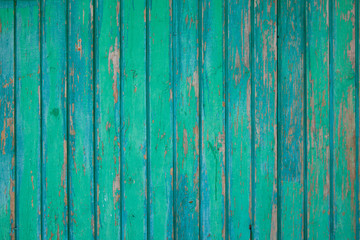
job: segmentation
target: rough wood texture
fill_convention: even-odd
[[[255,164],[254,162],[255,174],[255,180],[253,188],[255,201],[254,212],[254,239],[276,239],[278,226],[277,215],[277,168],[278,164],[277,157],[277,82],[277,26],[276,22],[277,16],[277,0],[267,1],[258,0],[255,1],[253,21],[254,31],[254,48],[253,56],[254,66],[253,95],[255,102],[253,106],[254,110],[255,141],[254,152]]]
[[[0,239],[330,239],[360,239],[359,142],[360,1],[355,0],[94,0],[0,0]]]
[[[200,209],[199,188],[199,159],[200,149],[199,142],[200,138],[199,134],[200,130],[199,113],[200,115],[199,102],[199,48],[198,23],[199,19],[198,13],[199,7],[197,1],[176,1],[176,5],[173,11],[177,12],[173,16],[176,20],[177,24],[175,29],[176,35],[176,54],[173,59],[176,63],[175,88],[174,93],[175,101],[176,135],[176,201],[175,205],[176,213],[176,239],[187,239],[191,238],[195,239],[199,239],[199,213]]]
[[[42,86],[41,90],[42,112],[42,196],[42,233],[44,239],[54,238],[61,239],[66,239],[68,235],[68,212],[67,169],[67,111],[66,92],[67,78],[66,74],[67,70],[66,33],[66,1],[62,0],[42,0],[42,13],[41,18],[42,40],[41,44],[42,62]]]
[[[146,69],[146,4],[145,0],[133,0],[131,1],[123,1],[122,6],[123,16],[122,23],[123,33],[122,37],[123,41],[123,62],[122,75],[123,73],[122,92],[123,106],[121,127],[123,132],[123,139],[121,149],[123,152],[122,164],[123,172],[123,192],[122,219],[123,235],[124,239],[147,239],[147,208],[146,167],[148,155],[146,129],[146,91],[147,84]]]
[[[307,107],[307,117],[306,121],[307,127],[307,176],[307,206],[308,212],[306,221],[308,226],[308,239],[329,239],[330,235],[330,160],[330,130],[329,125],[330,121],[329,114],[329,36],[329,14],[328,7],[329,1],[314,1],[308,4],[306,32],[306,44],[307,42],[305,70],[306,71],[307,97],[306,101]]]
[[[227,76],[228,86],[228,114],[229,130],[228,142],[230,152],[228,162],[229,194],[229,237],[232,239],[249,239],[250,237],[251,214],[252,216],[251,203],[251,154],[251,80],[252,82],[250,61],[251,45],[251,0],[247,1],[229,1],[227,12],[228,14],[228,46],[224,46],[228,48],[228,72]]]
[[[330,90],[333,94],[331,103],[332,117],[331,126],[333,129],[333,135],[331,141],[333,141],[333,150],[332,154],[333,166],[333,197],[334,231],[333,235],[335,239],[345,238],[346,239],[355,239],[356,227],[355,179],[356,181],[355,153],[356,149],[355,138],[355,67],[355,0],[340,1],[336,0],[332,6],[333,16],[330,22],[333,29],[330,37],[333,41],[333,55],[329,57],[333,59],[333,67],[330,69],[332,77],[331,81],[333,82]]]
[[[96,68],[95,75],[95,154],[95,172],[96,214],[97,218],[96,229],[98,239],[120,239],[120,223],[120,151],[120,70],[119,66],[120,56],[120,1],[116,0],[97,0],[95,4],[95,35],[96,39],[94,52]]]
[[[202,157],[200,177],[201,191],[201,238],[220,239],[225,238],[226,225],[225,214],[225,188],[226,186],[225,169],[225,90],[223,56],[223,12],[224,3],[220,0],[205,0],[201,2],[201,19],[202,25],[199,27],[202,35],[201,50],[200,88],[202,99],[200,109],[202,113],[202,136],[201,134],[202,147],[201,151]]]
[[[15,87],[14,83],[15,73],[14,65],[15,61],[14,52],[14,3],[11,1],[5,1],[0,6],[0,79],[0,136],[1,140],[0,147],[0,167],[1,171],[0,178],[0,239],[15,239],[15,137],[14,133],[15,103]]]
[[[94,101],[93,58],[93,4],[92,0],[83,0],[81,1],[69,0],[68,50],[68,73],[69,77],[68,88],[68,141],[69,186],[70,202],[69,201],[70,214],[69,218],[70,230],[69,236],[73,239],[83,238],[84,239],[95,239],[95,233],[96,213],[94,207],[95,194],[94,179]]]
[[[305,158],[304,151],[304,75],[305,39],[304,40],[305,22],[305,1],[279,0],[278,25],[279,30],[278,49],[279,62],[278,65],[278,97],[279,103],[278,110],[279,112],[278,125],[279,142],[278,155],[280,176],[279,180],[281,185],[280,190],[281,200],[279,212],[281,221],[281,238],[290,239],[302,239],[304,234],[304,215],[305,211],[304,206],[304,162]]]
[[[15,132],[16,136],[16,226],[16,237],[19,239],[38,239],[41,235],[41,107],[40,103],[41,95],[40,37],[40,1],[19,1],[16,5],[16,73],[16,120],[15,118],[16,126]]]
[[[173,133],[173,103],[174,105],[173,87],[171,51],[171,23],[172,16],[171,12],[172,4],[170,0],[158,0],[156,1],[151,1],[148,11],[149,15],[148,30],[148,64],[149,90],[148,94],[149,120],[149,131],[150,135],[149,158],[149,192],[150,204],[149,208],[150,217],[149,230],[150,239],[174,239],[173,222],[173,167],[173,159],[174,153],[173,146],[174,142]]]

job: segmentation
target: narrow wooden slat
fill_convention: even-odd
[[[16,72],[16,131],[16,185],[16,215],[17,239],[39,239],[41,236],[41,151],[41,114],[40,101],[41,97],[40,80],[40,1],[18,1],[16,7]]]
[[[170,41],[171,17],[170,13],[171,1],[167,0],[159,0],[155,1],[151,1],[149,18],[149,50],[149,76],[150,136],[150,180],[150,187],[149,191],[150,203],[150,239],[173,239],[173,192],[172,188],[173,184],[173,125],[172,121],[173,105],[173,97],[171,75],[171,48]]]
[[[14,65],[14,1],[3,1],[0,6],[0,80],[0,132],[1,136],[0,151],[0,167],[1,171],[0,180],[0,239],[15,239],[15,140],[14,129],[15,91],[14,78],[15,78]]]
[[[69,73],[68,91],[69,97],[68,104],[68,133],[69,143],[68,154],[69,174],[70,214],[69,218],[70,230],[70,237],[73,239],[93,239],[95,235],[95,218],[94,199],[95,195],[94,180],[94,172],[93,168],[94,162],[94,125],[93,114],[94,106],[93,102],[94,96],[93,73],[93,4],[92,0],[83,0],[81,1],[69,0],[69,14],[68,12],[69,29],[68,46],[69,52],[68,75]]]
[[[123,157],[122,161],[123,173],[123,204],[122,208],[123,234],[125,239],[145,239],[147,236],[147,208],[146,169],[147,157],[146,124],[146,0],[136,0],[128,1],[124,0],[122,4],[123,8],[123,57],[123,81],[122,90],[123,108],[121,128],[123,128],[123,139],[122,144]]]
[[[249,227],[251,223],[251,168],[251,79],[250,58],[251,16],[251,0],[247,1],[229,1],[228,8],[228,47],[228,80],[228,104],[229,140],[229,167],[228,171],[229,177],[229,235],[230,239],[250,239],[250,233]]]
[[[203,238],[220,239],[225,238],[225,134],[225,104],[224,100],[225,94],[224,90],[223,71],[223,2],[220,0],[203,0],[201,5],[202,19],[202,26],[199,26],[203,36],[201,44],[201,48],[202,54],[200,74],[202,82],[202,106],[199,107],[202,112],[202,125],[203,129],[202,136],[202,147],[201,151],[202,157],[203,155],[200,175],[201,175],[201,223],[201,235]]]
[[[277,101],[277,37],[277,0],[267,1],[256,0],[254,8],[254,56],[254,74],[255,102],[254,109],[255,113],[254,117],[255,125],[255,186],[252,188],[255,193],[254,220],[254,239],[276,239],[278,226],[277,221],[277,141]]]
[[[96,206],[97,221],[96,226],[98,239],[120,239],[120,94],[120,68],[119,64],[120,56],[120,0],[115,0],[107,1],[101,0],[97,0],[95,6],[95,28],[96,32],[95,51],[96,72],[95,79],[95,126],[96,130],[95,163],[96,179],[95,188],[97,201]]]
[[[176,239],[199,239],[199,211],[200,206],[199,191],[199,159],[200,149],[199,142],[200,138],[199,107],[199,71],[198,64],[199,60],[198,43],[199,39],[198,32],[198,1],[178,1],[176,5],[174,17],[176,17],[177,27],[176,32],[177,36],[176,45],[176,55],[173,60],[177,62],[175,80],[175,94],[176,136],[176,217]]]
[[[329,239],[330,235],[330,184],[329,145],[330,141],[329,128],[329,29],[329,22],[328,1],[320,1],[316,0],[308,3],[307,14],[307,30],[306,39],[307,47],[306,51],[307,93],[307,100],[306,98],[307,110],[307,154],[308,158],[307,165],[307,172],[308,176],[307,181],[307,202],[308,214],[306,219],[308,228],[308,239]]]
[[[281,204],[280,212],[281,222],[281,237],[287,239],[302,239],[304,234],[304,196],[304,173],[303,169],[304,159],[304,68],[304,48],[305,44],[304,23],[304,1],[283,0],[279,2],[279,9],[278,26],[279,30],[278,55],[280,56],[278,65],[279,83],[278,87],[279,97],[279,103],[278,107],[279,115],[279,149],[280,153],[279,164],[281,177],[280,178],[281,188],[280,186]]]
[[[357,170],[356,174],[357,186],[357,190],[356,188],[357,193],[356,202],[357,206],[356,211],[356,220],[357,218],[356,227],[356,238],[360,238],[360,217],[359,219],[360,213],[360,177],[359,175],[360,171],[359,167],[360,167],[360,114],[360,2],[356,0],[355,5],[356,9],[355,10],[355,17],[356,21],[355,26],[355,56],[356,60],[355,65],[356,69],[355,80],[355,88],[356,92],[355,94],[356,98],[355,109],[356,116],[355,117],[356,121],[355,126],[356,124],[356,164]]]
[[[67,125],[66,86],[67,82],[66,75],[67,58],[66,49],[66,0],[42,0],[42,40],[41,44],[42,48],[42,87],[41,91],[42,99],[42,167],[42,185],[43,193],[42,197],[43,237],[45,239],[53,238],[62,239],[67,239],[68,234],[67,187]]]
[[[355,153],[356,149],[355,140],[355,46],[355,0],[349,0],[339,1],[337,0],[333,2],[333,18],[330,23],[333,27],[333,33],[330,37],[333,41],[333,55],[329,57],[333,58],[332,78],[333,107],[333,126],[333,157],[333,185],[334,211],[334,235],[335,239],[355,239],[356,224],[355,181],[356,177],[355,158]]]

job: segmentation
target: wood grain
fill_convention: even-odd
[[[16,223],[17,231],[16,236],[20,239],[25,238],[36,239],[41,236],[41,132],[41,110],[40,101],[41,97],[40,54],[40,1],[19,1],[16,6],[16,81],[16,128],[15,130],[16,136]]]
[[[14,20],[14,3],[11,1],[5,1],[0,6],[0,24],[1,28],[0,33],[0,132],[1,136],[0,151],[0,170],[1,168],[0,182],[0,239],[15,239],[15,149],[15,134],[14,129],[15,121],[15,75],[14,36],[15,29]]]

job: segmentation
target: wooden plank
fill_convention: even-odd
[[[150,145],[149,147],[150,155],[149,159],[150,163],[149,195],[150,199],[150,226],[149,233],[150,239],[171,239],[174,237],[173,226],[173,192],[172,188],[173,184],[173,123],[172,119],[173,107],[173,96],[172,89],[173,83],[171,77],[172,69],[170,37],[171,32],[171,17],[170,13],[171,1],[167,0],[160,0],[156,1],[151,1],[148,27],[149,55],[149,91],[150,133]]]
[[[122,219],[123,237],[126,239],[145,239],[147,236],[147,204],[146,173],[147,153],[146,124],[146,0],[133,0],[122,2],[123,10],[123,27],[123,44],[123,71],[122,95],[123,106],[122,119],[123,137],[122,146],[123,156],[122,160],[123,176],[123,194]]]
[[[304,209],[303,205],[304,193],[304,173],[303,169],[304,159],[304,72],[305,35],[304,32],[305,28],[304,1],[283,0],[279,2],[279,15],[278,20],[279,36],[278,49],[280,58],[278,63],[279,85],[279,116],[278,120],[279,124],[279,146],[280,156],[279,160],[280,168],[280,181],[281,185],[280,189],[281,201],[280,215],[281,219],[281,237],[288,239],[302,239],[304,236]]]
[[[85,0],[79,1],[71,0],[68,7],[69,9],[69,30],[68,43],[69,57],[68,70],[69,76],[68,91],[69,95],[68,106],[68,133],[69,149],[68,149],[70,197],[70,217],[69,221],[70,227],[70,237],[73,239],[93,239],[95,236],[95,227],[96,219],[94,205],[95,190],[94,185],[94,124],[93,115],[94,105],[93,101],[94,97],[93,72],[93,9],[92,0]]]
[[[254,92],[255,104],[254,102],[255,140],[255,180],[253,189],[255,201],[254,212],[254,239],[276,239],[278,226],[277,219],[277,135],[277,53],[277,0],[266,1],[256,0],[254,8],[254,61]]]
[[[343,1],[335,0],[332,5],[333,17],[330,22],[333,27],[331,38],[333,41],[333,57],[332,80],[332,108],[333,148],[333,175],[334,221],[334,235],[335,239],[355,239],[356,226],[355,179],[356,179],[355,156],[356,147],[355,142],[355,42],[355,0],[349,0]]]
[[[203,131],[201,137],[203,145],[201,150],[202,158],[200,175],[201,183],[201,238],[221,239],[225,237],[226,226],[225,213],[225,120],[225,86],[223,70],[225,66],[223,66],[223,1],[219,0],[203,0],[201,6],[201,34],[203,35],[201,45],[201,61],[202,67],[200,71],[202,98],[202,105],[199,107],[202,112],[202,125]]]
[[[307,208],[308,210],[307,219],[308,232],[307,239],[329,239],[330,235],[330,168],[329,161],[330,153],[329,149],[330,145],[329,112],[329,21],[328,1],[315,0],[309,3],[307,10],[306,57],[306,72],[307,100],[306,98],[307,110],[307,157]]]
[[[0,182],[0,239],[15,239],[15,146],[14,123],[15,98],[14,73],[14,5],[14,1],[3,1],[0,6],[0,132],[1,136],[0,151],[0,170],[1,168]]]
[[[228,173],[229,183],[229,235],[230,239],[250,239],[250,234],[249,227],[251,223],[251,168],[251,80],[250,57],[251,18],[251,0],[247,1],[229,1],[227,10],[228,16],[228,75],[228,94],[228,103],[229,145]]]
[[[199,156],[200,152],[199,139],[200,128],[199,115],[199,70],[198,66],[199,58],[199,52],[198,43],[199,39],[198,32],[198,5],[197,1],[187,1],[189,2],[178,1],[174,8],[174,17],[176,20],[176,31],[177,36],[176,43],[176,54],[173,61],[176,61],[175,90],[174,96],[175,100],[176,130],[176,211],[176,239],[199,239],[199,210],[200,206],[199,189]]]
[[[40,80],[41,79],[40,72],[40,5],[40,1],[18,1],[16,7],[16,82],[16,131],[16,185],[16,215],[17,239],[39,239],[41,236],[41,137],[41,114],[40,101],[41,97]]]
[[[67,65],[66,40],[66,1],[62,0],[42,0],[42,40],[41,44],[42,48],[42,87],[41,91],[42,101],[42,179],[42,185],[43,193],[42,197],[43,239],[48,239],[53,237],[59,239],[67,238],[68,234],[68,229],[67,225],[68,221],[67,188],[67,121],[66,88],[67,81],[66,70]]]
[[[95,126],[96,132],[95,145],[96,197],[97,201],[96,206],[97,221],[96,226],[98,239],[120,239],[120,94],[120,68],[119,64],[120,56],[120,0],[115,0],[107,1],[101,0],[97,0],[95,6],[95,28],[96,32],[95,51],[96,72],[95,79],[95,106]]]

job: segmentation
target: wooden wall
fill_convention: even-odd
[[[359,137],[360,0],[8,0],[1,0],[0,6],[0,239],[360,239],[359,192]]]

